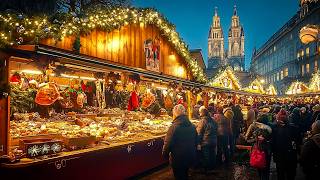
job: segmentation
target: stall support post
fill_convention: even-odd
[[[188,116],[190,120],[192,117],[192,108],[191,105],[192,107],[191,98],[191,94],[192,96],[191,91],[188,90],[187,93],[187,98],[188,112]]]
[[[9,117],[10,117],[9,113],[10,113],[9,109],[10,99],[7,93],[9,92],[0,92],[1,93],[0,97],[0,156],[9,154],[8,153],[9,139]],[[5,54],[1,52],[0,53],[0,85],[5,89],[4,87],[9,84],[9,77],[8,79],[9,73],[9,57]]]

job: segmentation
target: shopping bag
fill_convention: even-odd
[[[266,167],[266,155],[264,151],[258,148],[259,147],[255,145],[253,148],[253,149],[250,155],[250,166],[251,166],[258,169],[262,169]]]

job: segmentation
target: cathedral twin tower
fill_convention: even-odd
[[[243,27],[240,24],[239,17],[237,14],[236,6],[234,6],[233,16],[232,17],[231,26],[228,33],[228,49],[225,53],[224,46],[224,37],[220,22],[220,17],[218,16],[217,7],[215,9],[215,13],[213,17],[213,21],[209,31],[208,44],[208,71],[212,71],[222,66],[230,65],[235,71],[244,71],[244,41],[245,39]]]

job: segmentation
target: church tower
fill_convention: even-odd
[[[218,16],[217,7],[215,7],[215,12],[213,17],[211,26],[209,31],[208,44],[208,69],[217,68],[222,62],[224,58],[224,40],[223,33],[220,22],[220,17]]]
[[[240,24],[239,16],[237,15],[237,11],[236,6],[234,6],[233,15],[231,21],[231,27],[229,28],[228,39],[228,53],[227,57],[228,57],[227,63],[236,71],[243,71],[245,67],[244,62],[244,41],[245,39],[243,27]]]

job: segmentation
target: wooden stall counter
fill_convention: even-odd
[[[126,142],[115,144],[98,146],[93,148],[80,150],[69,152],[63,152],[57,156],[44,159],[21,159],[20,162],[9,164],[1,164],[0,173],[2,177],[9,177],[12,179],[25,179],[27,176],[27,179],[102,179],[126,179],[142,173],[146,171],[164,164],[168,161],[162,157],[163,136],[159,136],[135,142]]]

